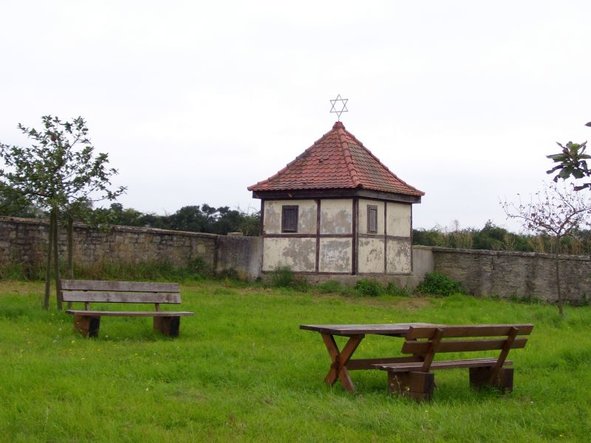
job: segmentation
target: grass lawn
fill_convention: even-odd
[[[41,310],[42,283],[0,282],[0,441],[20,442],[115,441],[161,442],[220,441],[495,441],[589,441],[591,433],[591,307],[567,308],[564,320],[558,316],[556,307],[453,295],[444,299],[384,296],[373,298],[264,289],[235,283],[203,282],[182,285],[183,309],[195,311],[196,315],[181,320],[181,336],[173,340],[151,332],[151,318],[102,318],[99,339],[84,339],[72,332],[72,317],[54,310]],[[386,394],[386,374],[380,371],[352,371],[358,392],[352,395],[337,385],[328,388],[323,382],[329,360],[319,334],[297,329],[300,323],[380,323],[414,321],[456,324],[532,322],[535,327],[527,347],[510,353],[515,367],[514,393],[503,395],[492,391],[474,392],[469,389],[467,370],[440,371],[436,373],[437,388],[432,402],[419,404]],[[370,336],[360,347],[357,357],[398,352],[402,340]]]

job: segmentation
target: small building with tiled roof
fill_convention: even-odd
[[[254,197],[261,199],[261,210],[263,246],[263,272],[272,271],[279,267],[288,267],[295,272],[322,274],[410,274],[412,270],[411,236],[412,232],[412,204],[419,203],[424,193],[399,178],[384,165],[354,136],[346,130],[342,122],[337,121],[329,131],[284,168],[269,178],[249,187]]]

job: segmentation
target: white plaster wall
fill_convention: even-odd
[[[358,258],[358,273],[385,273],[385,260],[384,256],[385,252],[384,238],[368,238],[364,237],[359,239]]]
[[[358,225],[358,232],[361,234],[368,234],[367,229],[367,223],[368,215],[367,206],[372,205],[377,206],[378,210],[378,228],[377,232],[369,235],[384,235],[384,202],[380,201],[360,199],[359,202]]]
[[[345,273],[352,273],[352,239],[324,238],[320,240],[319,265],[319,272]]]
[[[411,223],[412,205],[401,203],[395,203],[387,202],[387,235],[391,236],[408,237],[410,238],[411,234]]]
[[[289,238],[265,238],[263,249],[263,271],[272,271],[279,267],[288,266],[293,272],[315,272],[316,248],[316,240],[311,238]]]
[[[404,273],[410,273],[412,269],[412,252],[410,239],[406,240],[388,239],[387,244],[387,273],[391,274]]]
[[[320,234],[352,234],[352,215],[353,201],[350,199],[328,199],[326,200],[321,200],[321,211]]]
[[[317,216],[317,206],[315,200],[266,200],[264,206],[264,220],[263,229],[265,234],[281,234],[282,205],[295,205],[299,206],[298,215],[298,234],[316,234]]]

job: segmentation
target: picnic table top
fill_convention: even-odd
[[[389,323],[387,324],[304,324],[300,325],[300,329],[309,330],[332,335],[341,335],[346,336],[364,334],[393,335],[397,336],[404,335],[411,327],[428,326],[437,326],[436,324],[426,323]]]

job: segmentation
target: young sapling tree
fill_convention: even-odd
[[[72,274],[72,265],[73,220],[83,214],[82,209],[91,206],[93,201],[106,200],[114,200],[125,191],[125,187],[111,188],[110,180],[118,171],[108,167],[108,155],[104,153],[95,154],[93,146],[88,136],[88,129],[85,121],[81,116],[69,121],[62,121],[57,117],[48,115],[42,117],[43,128],[39,130],[18,125],[21,132],[32,140],[29,147],[11,146],[0,143],[0,158],[4,164],[4,169],[0,169],[0,188],[9,189],[12,194],[26,200],[36,207],[49,212],[50,217],[45,292],[43,305],[47,309],[49,304],[51,267],[53,263],[56,287],[58,309],[61,309],[59,285],[59,272],[58,225],[60,221],[66,220],[68,236],[68,263],[70,278]]]

